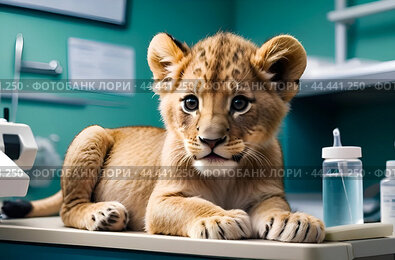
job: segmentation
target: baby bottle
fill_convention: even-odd
[[[336,128],[333,132],[333,136],[334,140],[333,147],[324,147],[322,150],[322,158],[324,158],[323,167],[323,204],[324,222],[327,227],[350,224],[363,224],[363,193],[362,170],[362,163],[359,159],[362,155],[360,147],[352,146],[342,146],[340,136],[340,131]]]

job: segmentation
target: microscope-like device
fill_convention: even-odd
[[[12,92],[12,111],[11,120],[9,120],[10,116],[9,108],[4,108],[4,118],[0,118],[0,197],[26,196],[29,184],[30,178],[24,171],[32,168],[35,160],[38,148],[32,132],[29,126],[25,124],[15,123],[16,119],[16,114],[18,103],[18,88],[16,87]],[[24,67],[22,62],[23,42],[23,38],[22,34],[18,34],[16,39],[15,50],[14,86],[19,86],[20,73]],[[30,65],[32,64],[39,67],[43,64],[28,62]]]
[[[25,124],[15,123],[10,122],[6,119],[0,117],[0,197],[7,197],[18,196],[22,197],[26,195],[28,189],[30,178],[24,171],[32,168],[35,160],[38,147],[36,143],[32,132],[29,126]],[[7,113],[5,109],[5,115]]]

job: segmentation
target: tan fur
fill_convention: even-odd
[[[258,47],[238,36],[227,33],[220,33],[199,42],[191,48],[178,42],[166,34],[159,34],[153,38],[148,51],[148,61],[156,82],[154,90],[160,97],[160,110],[167,130],[150,127],[130,127],[114,129],[105,129],[98,126],[88,127],[77,136],[69,147],[65,160],[62,181],[63,202],[60,212],[64,225],[89,230],[145,230],[150,233],[175,235],[196,238],[235,239],[255,237],[290,242],[321,242],[324,237],[324,224],[318,219],[300,212],[292,213],[285,199],[282,179],[277,170],[282,169],[282,152],[276,136],[281,121],[289,109],[288,101],[297,93],[298,80],[306,67],[306,54],[301,44],[290,35],[278,36]],[[62,198],[57,196],[51,205],[43,202],[34,202],[33,216],[41,215],[37,211],[51,213]],[[233,97],[241,94],[251,100],[244,112],[230,109]],[[198,96],[199,108],[192,112],[185,110],[183,100],[188,95]],[[251,178],[232,175],[237,169],[252,173],[256,169],[265,170],[265,175]],[[221,144],[211,148],[200,140],[201,138],[223,140]],[[211,160],[206,157],[211,151],[224,158],[220,160]],[[264,83],[263,88],[257,89],[250,86],[252,82]],[[43,209],[43,205],[50,205],[51,209]],[[280,87],[280,83],[287,83],[286,88]],[[213,174],[218,169],[221,175]]]
[[[35,201],[32,202],[32,211],[27,214],[26,217],[37,217],[44,216],[53,215],[58,213],[60,208],[63,201],[63,196],[61,190],[50,197]]]

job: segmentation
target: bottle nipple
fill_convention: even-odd
[[[333,130],[333,146],[336,147],[342,146],[341,142],[340,133],[339,129],[337,128]]]

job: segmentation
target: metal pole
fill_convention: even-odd
[[[337,64],[341,64],[345,62],[347,58],[347,31],[346,24],[343,22],[336,22],[335,25],[335,60]],[[346,8],[346,0],[336,0],[335,3],[335,9],[337,10],[341,10]]]

